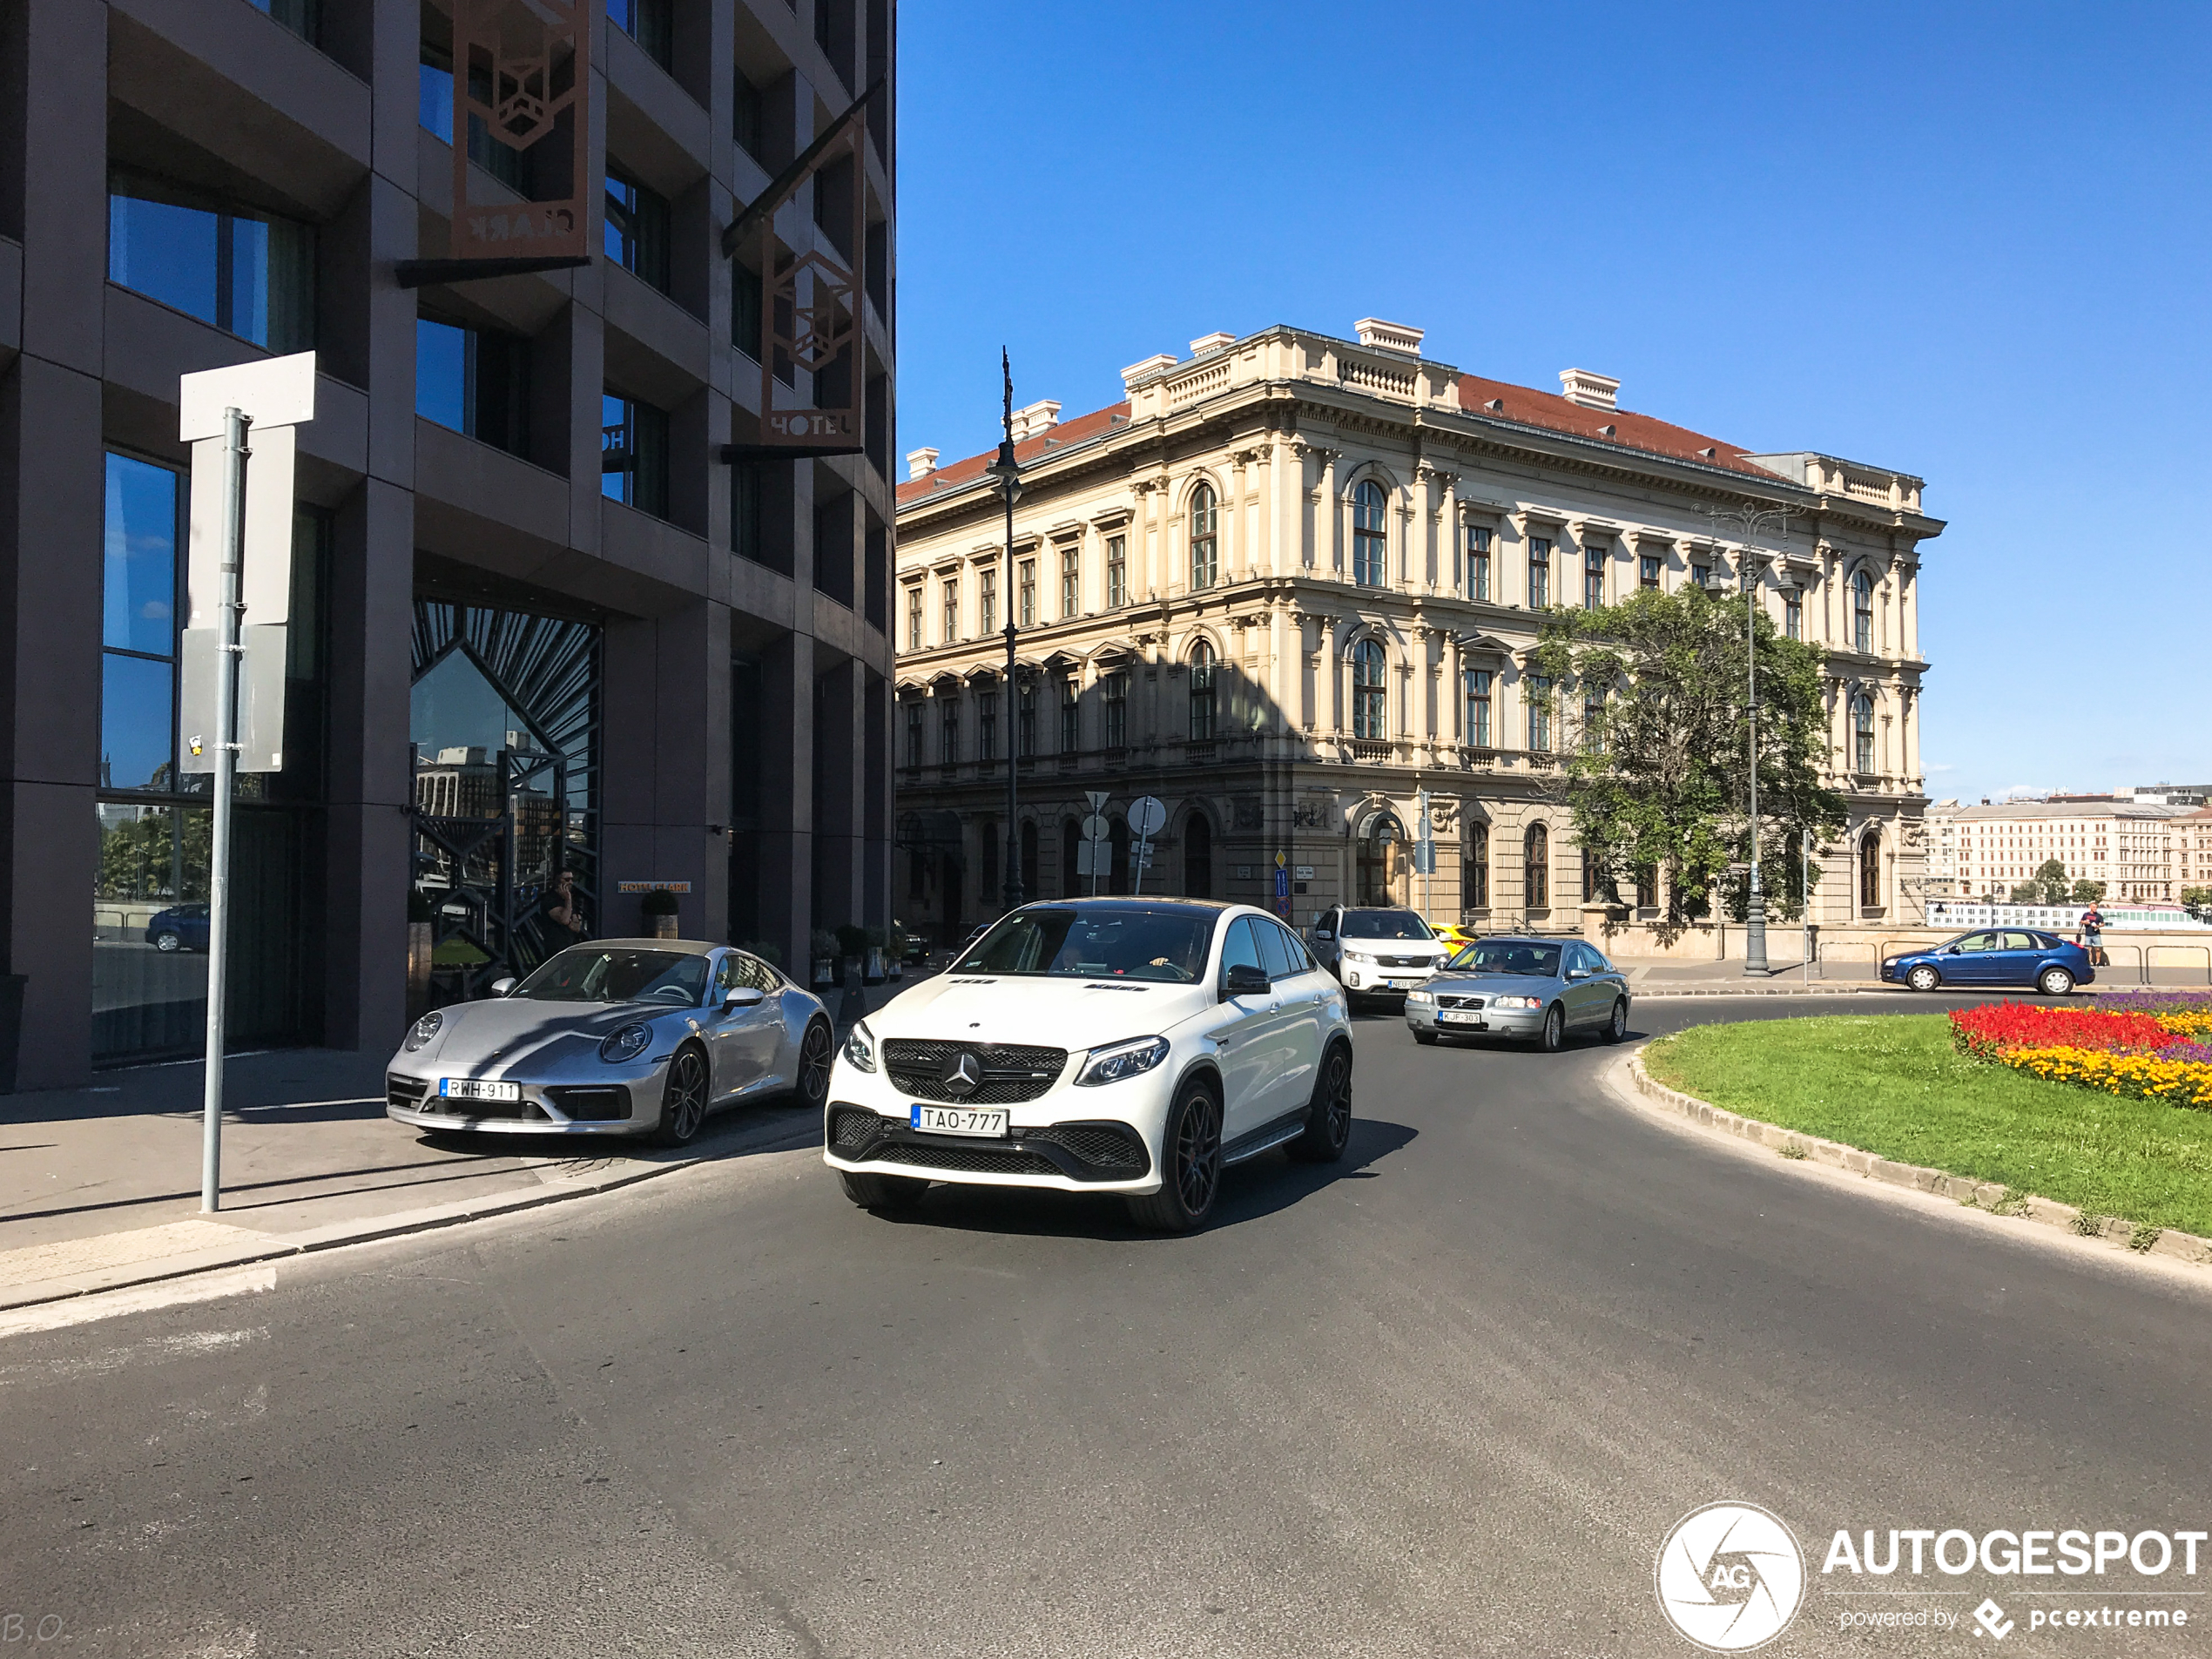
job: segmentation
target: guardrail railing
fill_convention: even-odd
[[[2206,970],[2206,983],[2212,986],[2212,946],[2188,944],[2155,944],[2147,947],[2143,983],[2149,984],[2148,973],[2153,964],[2147,959],[2150,952],[2167,951],[2193,953],[2204,957]]]

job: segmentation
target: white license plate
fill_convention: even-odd
[[[1487,1023],[1482,1014],[1479,1012],[1461,1010],[1440,1010],[1437,1017],[1440,1022],[1468,1025],[1480,1028]]]
[[[919,1130],[963,1136],[1003,1137],[1008,1135],[1008,1114],[1005,1109],[969,1109],[914,1104],[910,1107],[910,1127]]]
[[[440,1096],[447,1099],[511,1103],[520,1100],[520,1087],[516,1082],[467,1079],[441,1079]]]

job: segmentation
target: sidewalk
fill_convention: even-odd
[[[1914,995],[1902,986],[1879,981],[1871,961],[1817,961],[1808,978],[1801,959],[1773,959],[1764,974],[1746,974],[1741,959],[1696,961],[1617,958],[1635,995],[1640,997],[1688,995]],[[2085,996],[2144,988],[2134,967],[2101,971],[2097,983],[2079,988],[2074,995]],[[2161,988],[2203,987],[2204,980],[2182,970],[2153,968],[2151,985]],[[2021,996],[2035,995],[2030,987],[1959,987]]]
[[[671,1151],[637,1142],[422,1134],[384,1116],[384,1054],[307,1049],[234,1056],[228,1062],[222,1153],[223,1211],[211,1217],[199,1212],[203,1066],[197,1061],[104,1073],[90,1088],[0,1096],[0,1309],[441,1225],[605,1190],[702,1161],[806,1144],[820,1133],[812,1114],[779,1102],[718,1116],[691,1147]],[[841,1037],[850,1021],[842,993],[826,998]],[[905,986],[867,988],[862,1004],[874,1008]]]

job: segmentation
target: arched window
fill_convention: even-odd
[[[1871,696],[1862,691],[1852,697],[1851,710],[1854,771],[1861,774],[1872,774],[1876,769],[1874,705]]]
[[[1194,810],[1187,818],[1184,829],[1184,897],[1211,898],[1211,825],[1204,813]]]
[[[1372,480],[1364,481],[1356,488],[1353,499],[1354,537],[1354,580],[1359,584],[1381,586],[1386,580],[1386,497],[1381,487]]]
[[[1091,885],[1080,870],[1081,849],[1082,843],[1081,821],[1070,816],[1063,820],[1061,829],[1061,887],[1059,896],[1064,899],[1087,894]]]
[[[1359,641],[1354,647],[1352,663],[1353,694],[1353,735],[1357,739],[1384,740],[1386,736],[1386,669],[1385,651],[1380,643],[1371,638]]]
[[[1854,650],[1864,654],[1871,654],[1874,649],[1874,584],[1870,574],[1863,569],[1853,575],[1851,584],[1852,601],[1853,625],[1852,638]]]
[[[1211,741],[1215,736],[1216,713],[1216,656],[1210,644],[1202,639],[1194,647],[1190,657],[1189,734],[1191,742]]]
[[[1880,838],[1878,830],[1870,828],[1859,844],[1858,892],[1861,908],[1877,908],[1882,905],[1882,887],[1880,865]]]
[[[1218,576],[1217,497],[1210,484],[1201,482],[1191,495],[1189,511],[1190,523],[1190,586],[1193,590],[1211,588]]]
[[[1489,843],[1487,826],[1469,822],[1464,832],[1463,846],[1463,874],[1461,906],[1463,911],[1487,909],[1489,903]]]
[[[1530,826],[1524,836],[1525,907],[1531,910],[1548,908],[1549,905],[1549,860],[1548,833],[1545,825],[1538,823]]]
[[[1043,886],[1043,876],[1040,861],[1040,837],[1038,826],[1034,819],[1023,823],[1020,834],[1020,844],[1023,884],[1029,896],[1041,896]]]

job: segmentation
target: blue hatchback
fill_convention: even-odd
[[[2082,947],[2047,933],[2016,927],[1971,932],[1928,949],[1886,959],[1880,963],[1880,977],[1886,981],[1900,981],[1917,991],[1932,991],[1943,987],[2032,986],[2049,995],[2066,995],[2078,985],[2094,982],[2094,969]]]
[[[210,944],[209,906],[203,904],[191,904],[165,908],[152,915],[145,934],[145,941],[159,951],[169,954],[183,950],[206,952]]]

